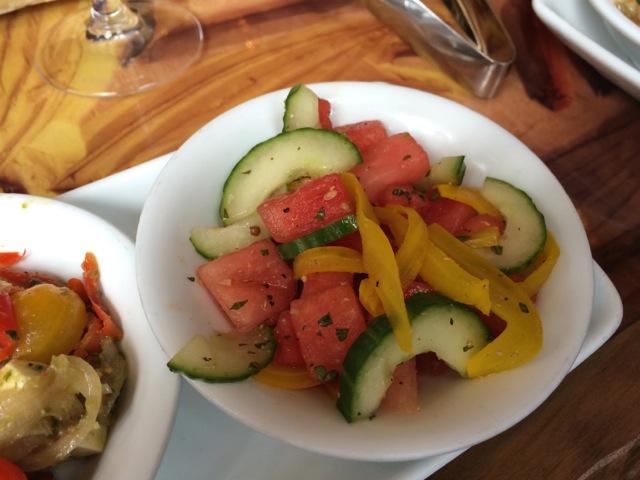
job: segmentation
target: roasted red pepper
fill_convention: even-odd
[[[0,362],[5,360],[13,353],[18,339],[17,330],[17,325],[10,294],[6,291],[0,291]]]
[[[0,252],[0,267],[7,267],[11,266],[15,264],[19,261],[25,256],[26,252],[24,249],[22,252]]]

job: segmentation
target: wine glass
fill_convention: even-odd
[[[85,8],[64,18],[47,33],[37,48],[35,59],[36,69],[47,82],[59,90],[83,96],[108,97],[127,95],[142,91],[171,80],[184,71],[200,55],[203,39],[202,28],[196,17],[184,7],[162,0],[124,2],[120,0],[92,0],[90,12]]]

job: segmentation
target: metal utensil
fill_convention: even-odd
[[[514,44],[503,26],[485,0],[361,0],[364,5],[379,19],[409,44],[418,55],[434,59],[458,81],[466,86],[478,97],[489,98],[495,95],[516,56]]]

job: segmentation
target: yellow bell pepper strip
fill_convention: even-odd
[[[452,199],[468,205],[474,208],[478,213],[482,214],[484,213],[499,217],[502,216],[498,208],[496,207],[483,196],[479,190],[471,187],[460,186],[445,184],[436,185],[436,187],[441,197]]]
[[[542,322],[535,306],[529,297],[519,286],[487,260],[465,245],[438,225],[434,224],[428,227],[430,239],[459,265],[477,278],[487,278],[490,283],[491,310],[507,323],[505,330],[495,339],[469,360],[467,364],[467,373],[470,378],[475,378],[512,369],[522,365],[534,358],[542,347],[543,341]]]
[[[375,214],[379,222],[387,227],[391,235],[394,244],[397,249],[400,246],[404,240],[408,227],[408,220],[398,212],[390,209],[388,205],[384,207],[374,207]]]
[[[545,245],[536,262],[536,267],[523,281],[518,284],[529,297],[533,297],[539,290],[546,281],[554,268],[560,255],[560,249],[555,239],[550,232],[547,232],[547,239]]]
[[[361,280],[358,293],[360,302],[365,309],[373,318],[384,314],[384,307],[376,291],[375,287],[370,278],[366,278]]]
[[[312,273],[325,272],[336,272],[365,273],[365,270],[361,252],[347,247],[337,246],[322,246],[309,249],[302,252],[294,258],[293,265],[293,271],[295,279],[300,279]]]
[[[432,243],[429,239],[427,227],[422,218],[415,210],[397,205],[374,209],[383,224],[389,227],[394,237],[398,237],[401,246],[396,255],[404,288],[416,278],[414,271],[437,291],[452,299],[475,307],[483,313],[488,314],[490,309],[489,282],[485,279],[476,278],[458,265]],[[412,245],[407,250],[406,259],[399,255],[401,250],[405,244]],[[408,213],[408,218],[398,214],[401,210]],[[408,233],[410,221],[413,225],[412,233]],[[411,276],[403,277],[403,271],[408,271]],[[410,242],[405,240],[411,237]],[[408,282],[405,286],[405,277]]]
[[[394,332],[399,346],[403,351],[410,352],[412,348],[411,329],[405,304],[403,291],[398,268],[393,250],[388,238],[380,226],[374,210],[356,176],[351,173],[344,173],[342,177],[353,201],[356,206],[356,216],[362,241],[364,267],[379,297]]]
[[[395,227],[401,237],[396,239],[399,246],[395,255],[399,271],[403,289],[407,288],[417,277],[425,256],[425,244],[428,240],[428,236],[426,224],[422,218],[414,209],[399,205],[388,205],[385,207],[375,209],[377,215],[381,222],[388,226],[387,220],[397,224],[405,224],[399,228]],[[388,211],[392,215],[386,215]]]
[[[269,364],[252,377],[260,383],[276,388],[292,390],[297,390],[311,388],[320,385],[318,381],[313,379],[309,373],[308,369],[303,367],[288,367],[271,364]]]
[[[495,226],[491,226],[475,232],[471,232],[462,239],[467,246],[473,248],[488,248],[496,246],[499,244],[500,234],[499,228]]]
[[[486,316],[490,313],[491,306],[489,281],[485,278],[479,278],[471,274],[464,269],[453,259],[439,248],[429,239],[424,246],[425,256],[419,274],[421,278],[432,286],[436,291],[454,300],[476,308]]]

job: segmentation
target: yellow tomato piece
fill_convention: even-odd
[[[306,368],[287,367],[270,364],[252,377],[260,383],[277,388],[292,390],[296,390],[310,388],[319,385],[318,381],[313,379]]]
[[[399,346],[403,351],[410,352],[412,348],[411,326],[408,318],[400,276],[394,252],[387,236],[380,226],[374,210],[356,176],[350,173],[345,173],[342,177],[356,207],[356,216],[362,241],[364,266],[369,278],[379,297],[385,312],[391,324]]]
[[[335,246],[322,246],[309,249],[302,252],[294,258],[293,265],[294,278],[300,279],[305,276],[313,273],[324,272],[336,272],[365,273],[365,271],[362,255],[359,251],[347,247]]]
[[[440,195],[440,196],[464,203],[472,207],[480,214],[489,214],[498,217],[502,216],[498,208],[496,207],[481,194],[480,190],[470,187],[451,185],[445,184],[441,184],[436,187]]]
[[[13,357],[45,363],[49,363],[52,355],[69,354],[79,341],[82,335],[87,322],[87,315],[85,305],[81,298],[73,291],[65,287],[59,287],[49,284],[40,284],[14,294],[12,299],[17,325],[19,339]]]
[[[526,363],[536,356],[542,347],[543,341],[542,323],[536,307],[524,290],[487,260],[465,245],[437,224],[428,226],[430,238],[436,246],[442,250],[464,269],[476,277],[488,279],[490,286],[491,310],[507,323],[505,330],[495,339],[469,360],[467,364],[467,372],[470,379],[512,369]]]

